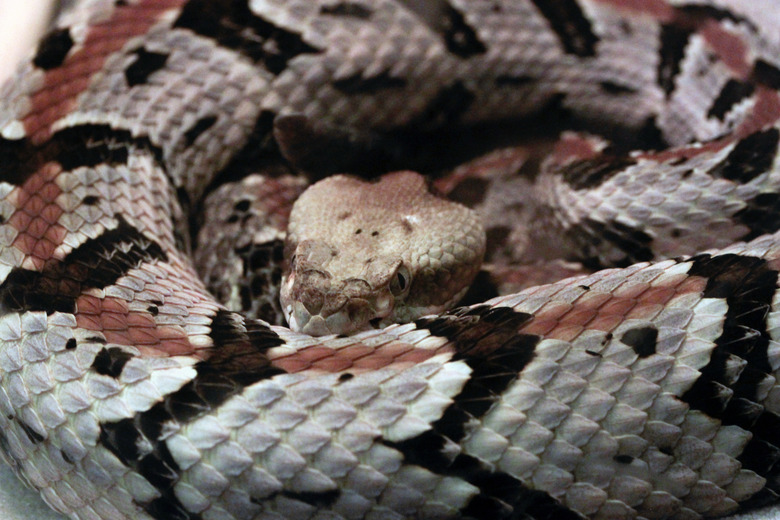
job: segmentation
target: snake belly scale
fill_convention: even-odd
[[[405,519],[688,519],[716,517],[777,501],[780,490],[780,344],[780,230],[778,151],[780,111],[780,21],[774,0],[427,0],[84,0],[65,12],[0,97],[0,453],[52,508],[78,519],[400,520]],[[202,202],[224,183],[240,180],[269,160],[312,163],[300,153],[302,138],[313,137],[313,150],[328,150],[347,140],[358,150],[381,153],[383,138],[534,115],[546,111],[562,112],[590,132],[615,129],[646,150],[625,154],[592,136],[568,134],[532,182],[536,201],[527,235],[529,243],[603,270],[399,324],[382,324],[354,335],[315,337],[242,315],[224,306],[206,289],[193,264],[191,223]]]

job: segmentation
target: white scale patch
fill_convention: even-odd
[[[388,370],[358,374],[348,381],[338,383],[336,374],[325,374],[320,378],[308,379],[295,375],[281,376],[252,385],[240,396],[233,397],[221,406],[217,418],[205,417],[195,420],[168,439],[167,444],[175,460],[184,469],[196,466],[202,469],[190,471],[186,480],[177,485],[177,495],[194,508],[201,502],[197,496],[217,497],[222,490],[212,488],[216,481],[205,479],[211,465],[218,471],[215,475],[231,473],[261,462],[264,470],[256,474],[247,492],[253,497],[264,496],[281,491],[283,486],[290,491],[314,493],[336,488],[336,480],[347,479],[348,487],[345,505],[361,496],[371,496],[380,491],[399,500],[417,487],[408,481],[414,473],[416,482],[434,494],[441,503],[456,507],[477,491],[474,487],[452,478],[443,480],[418,467],[400,470],[401,456],[397,451],[376,444],[377,439],[398,440],[412,437],[426,430],[431,421],[438,419],[468,378],[469,368],[463,363],[428,363],[414,366],[398,374]],[[356,480],[358,463],[378,471],[377,475],[394,475],[389,482],[385,477],[371,484],[372,478]]]
[[[641,359],[619,339],[624,331],[653,323],[640,320],[630,320],[621,324],[608,339],[601,331],[585,331],[572,343],[545,339],[536,347],[534,359],[522,371],[517,381],[506,390],[500,403],[489,411],[480,427],[472,430],[462,444],[464,451],[496,464],[500,469],[524,481],[530,482],[588,515],[608,503],[610,498],[640,505],[653,490],[682,485],[681,477],[660,469],[652,462],[658,448],[649,448],[649,442],[665,445],[662,431],[667,427],[677,432],[668,441],[679,441],[682,432],[678,428],[687,411],[674,395],[680,395],[691,386],[701,368],[708,363],[716,339],[721,333],[727,306],[723,299],[704,299],[692,306],[686,294],[670,300],[653,322],[658,329],[657,353]],[[685,273],[690,264],[681,264],[662,272],[661,282]],[[714,453],[711,448],[701,455],[701,462],[688,461],[700,468]],[[615,456],[631,454],[631,464],[616,461]],[[678,449],[691,451],[682,442]],[[695,435],[700,426],[690,431]],[[718,456],[728,456],[731,450]]]
[[[153,28],[123,46],[168,54],[167,63],[145,83],[128,88],[125,71],[135,58],[128,53],[111,55],[69,113],[54,123],[54,130],[91,122],[148,135],[161,149],[174,182],[197,196],[249,136],[260,111],[299,113],[351,129],[392,128],[424,116],[453,121],[529,112],[561,90],[570,91],[563,104],[583,115],[616,114],[635,126],[654,118],[666,138],[676,143],[715,137],[747,117],[752,98],[735,105],[722,122],[705,115],[731,74],[723,63],[712,64],[704,37],[694,34],[668,100],[656,86],[659,24],[651,15],[619,14],[614,5],[583,0],[584,21],[599,39],[594,57],[561,56],[561,36],[529,1],[508,6],[498,15],[486,7],[455,3],[487,51],[462,59],[447,52],[437,11],[412,12],[410,2],[347,3],[345,9],[369,9],[371,17],[323,14],[334,2],[250,1],[252,12],[317,49],[294,59],[277,75],[201,35],[166,28],[181,12],[168,10]],[[482,420],[468,422],[463,443],[444,446],[447,454],[471,453],[590,516],[617,518],[726,513],[764,487],[764,481],[735,462],[752,435],[738,427],[722,425],[679,400],[709,360],[727,309],[724,301],[688,293],[626,319],[608,335],[595,329],[583,332],[572,342],[546,338],[535,347],[535,357]],[[403,465],[403,454],[378,441],[403,442],[427,431],[468,383],[471,369],[444,353],[402,370],[394,366],[340,380],[337,374],[291,374],[259,382],[186,425],[164,424],[162,436],[183,474],[175,489],[179,502],[206,518],[230,517],[399,520],[405,517],[450,517],[480,490],[461,479],[435,475],[421,467]],[[97,444],[101,423],[133,417],[182,387],[195,376],[194,357],[130,359],[119,378],[97,374],[90,368],[103,348],[137,349],[87,340],[102,334],[78,328],[75,316],[37,312],[12,314],[0,307],[0,420],[11,461],[56,509],[86,518],[136,516],[136,507],[160,496],[153,486]],[[191,346],[212,348],[209,325],[218,306],[207,297],[186,261],[172,252],[174,240],[169,217],[181,220],[165,177],[148,158],[135,155],[126,167],[100,165],[58,175],[60,223],[69,233],[54,254],[57,259],[116,224],[120,214],[168,250],[170,262],[143,266],[91,296],[123,299],[136,314],[160,298],[155,324],[188,334]],[[676,166],[643,160],[586,195],[559,193],[572,222],[586,214],[636,227],[648,221],[662,229],[651,237],[663,248],[681,231],[690,250],[726,245],[745,229],[718,222],[709,227],[704,213],[733,215],[745,197],[778,190],[776,177],[769,173],[739,187],[704,174],[734,149],[728,147]],[[690,266],[666,262],[654,268],[635,267],[611,274],[601,273],[491,302],[557,318],[602,294],[618,295],[671,282]],[[0,97],[0,137],[10,141],[26,137],[22,119],[34,109],[30,95],[42,87],[46,73],[27,64]],[[118,7],[108,1],[86,3],[66,16],[76,53],[90,33],[87,23],[105,22]],[[433,352],[447,341],[410,326],[366,334],[361,341],[376,348],[396,339]],[[0,224],[0,282],[15,268],[32,266],[12,245],[18,234],[10,224]],[[620,339],[632,330],[653,324],[658,330],[654,353],[643,357]],[[287,344],[268,351],[272,360],[299,354],[317,341],[277,329]],[[324,493],[343,489],[330,513],[280,493]],[[770,365],[779,367],[777,295],[768,316]],[[730,251],[761,255],[777,251],[776,235]],[[217,119],[191,146],[184,146],[184,133],[203,116]],[[7,220],[16,209],[10,184],[0,182],[0,217]],[[760,388],[768,410],[780,410],[780,389],[770,380]],[[490,87],[498,81],[520,71],[530,77],[519,89]],[[373,92],[370,80],[384,76],[405,83]],[[605,95],[604,83],[623,84],[639,92]],[[326,338],[325,347],[347,349],[354,339]],[[344,82],[352,78],[368,92],[344,92]],[[761,41],[745,37],[748,60]],[[747,29],[726,20],[721,27],[736,34]],[[726,374],[738,375],[745,365],[732,360]],[[267,41],[263,50],[272,54],[279,42]],[[135,448],[146,454],[154,448],[145,441]],[[98,197],[97,205],[82,204],[85,196]]]

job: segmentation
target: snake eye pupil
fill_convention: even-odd
[[[403,266],[401,266],[396,273],[394,278],[390,285],[391,292],[394,296],[398,296],[404,292],[405,292],[409,285],[410,280],[410,276],[407,269]]]

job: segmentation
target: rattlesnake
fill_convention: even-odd
[[[287,268],[280,284],[280,303],[286,320],[292,329],[314,335],[347,334],[370,328],[380,328],[395,323],[406,323],[425,316],[446,310],[462,299],[477,273],[485,251],[485,232],[476,212],[430,193],[422,176],[412,172],[394,172],[372,183],[341,175],[332,176],[311,186],[297,200],[292,208],[285,241]]]
[[[780,74],[776,21],[751,2],[632,0],[353,0],[89,0],[65,14],[0,96],[0,453],[54,509],[78,518],[434,519],[457,518],[692,518],[716,516],[775,501],[778,493],[777,277],[780,261],[777,160]],[[552,112],[568,114],[570,122],[661,150],[626,154],[592,136],[569,133],[532,183],[537,202],[524,240],[537,248],[575,257],[587,267],[624,265],[348,337],[315,338],[235,313],[216,301],[199,279],[189,255],[202,201],[263,166],[327,170],[392,164],[423,137],[446,128]]]

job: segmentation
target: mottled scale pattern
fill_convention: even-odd
[[[780,298],[777,285],[780,268],[780,41],[775,0],[83,0],[65,12],[0,92],[0,455],[55,510],[76,519],[277,520],[568,520],[693,520],[737,513],[779,501],[780,485]],[[289,206],[306,182],[328,173],[380,174],[427,162],[435,188],[479,212],[488,234],[485,275],[477,275],[476,302],[446,311],[346,336],[313,337],[268,321],[281,309],[270,295]],[[502,135],[506,124],[520,126],[526,139],[443,173],[459,154],[478,155],[480,138]],[[550,145],[538,116],[553,119],[571,129]],[[494,296],[488,282],[521,291]],[[536,286],[562,272],[576,276]]]
[[[217,300],[230,310],[274,324],[284,324],[283,315],[279,301],[279,288],[282,272],[285,232],[292,204],[305,188],[305,180],[281,170],[275,177],[268,172],[250,175],[239,181],[223,184],[206,198],[194,250],[193,261],[200,277]]]

